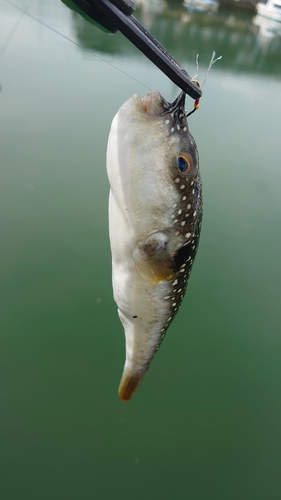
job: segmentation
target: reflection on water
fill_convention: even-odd
[[[161,13],[167,8],[167,4],[165,0],[136,0],[135,3],[136,6],[142,9],[143,13],[150,15],[153,15]]]
[[[184,0],[183,5],[184,3],[184,6],[191,15],[195,12],[205,13],[212,14],[218,10],[219,6],[219,2],[216,0]]]
[[[245,72],[258,72],[264,74],[274,74],[280,78],[281,72],[281,60],[279,56],[281,52],[281,31],[274,24],[256,17],[247,12],[231,12],[223,10],[211,16],[207,13],[197,13],[187,14],[183,8],[176,10],[166,9],[159,14],[152,10],[148,20],[146,8],[143,8],[135,13],[139,19],[164,46],[169,46],[171,53],[179,60],[186,60],[194,62],[197,52],[204,61],[205,54],[208,61],[212,49],[224,56],[224,67]],[[77,14],[73,13],[72,17],[73,29],[73,35],[82,46],[90,50],[113,54],[127,54],[133,52],[136,58],[140,54],[128,43],[124,37],[109,37],[98,31]],[[272,36],[267,36],[270,32]]]

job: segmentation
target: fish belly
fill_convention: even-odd
[[[168,282],[163,281],[154,286],[142,279],[137,271],[133,257],[133,253],[138,241],[138,236],[131,225],[122,208],[116,201],[112,192],[110,192],[109,203],[109,230],[112,253],[112,275],[114,299],[117,304],[119,316],[124,328],[126,343],[126,360],[119,390],[120,399],[127,400],[131,398],[147,370],[150,362],[161,341],[161,337],[165,329],[168,313],[163,299],[168,292],[169,286]]]

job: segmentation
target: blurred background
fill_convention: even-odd
[[[280,129],[281,103],[281,22],[255,14],[255,6],[247,0],[211,2],[138,1],[136,16],[193,77],[196,72],[195,55],[199,53],[199,79],[202,84],[213,50],[223,57],[211,70],[203,92],[200,109],[189,118],[189,127],[198,144],[203,182],[204,214],[200,245],[185,300],[133,401],[125,404],[118,400],[117,391],[125,356],[124,336],[112,296],[110,252],[107,223],[108,184],[105,167],[106,144],[112,118],[124,101],[134,93],[145,95],[149,89],[157,89],[171,102],[180,91],[119,33],[108,36],[57,0],[0,0],[0,335],[0,489],[3,500],[123,499],[148,500],[188,499],[193,500],[278,500],[281,494],[281,306],[281,238],[280,229],[281,152]],[[187,98],[186,111],[193,109],[193,100]]]

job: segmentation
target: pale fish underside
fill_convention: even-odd
[[[126,360],[119,388],[119,398],[124,401],[131,399],[149,367],[150,363],[182,301],[198,246],[202,214],[201,184],[197,146],[189,131],[184,107],[185,97],[184,92],[171,104],[164,100],[158,91],[152,91],[142,98],[135,94],[122,105],[112,122],[107,149],[107,169],[110,185],[109,208],[109,227],[112,256],[112,274],[114,298],[117,304],[119,316],[124,328],[126,341]]]

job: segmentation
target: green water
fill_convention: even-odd
[[[190,20],[178,2],[163,13],[155,16],[143,11],[137,15],[193,76],[195,72],[195,54],[199,52],[201,83],[213,49],[224,56],[209,75],[199,111],[190,117],[190,128],[198,143],[204,191],[204,217],[201,241],[186,298],[135,398],[127,405],[118,400],[117,391],[124,360],[124,337],[112,297],[110,252],[107,225],[108,184],[105,169],[106,144],[111,120],[123,101],[133,93],[145,94],[147,89],[96,57],[101,58],[172,100],[179,90],[119,34],[110,37],[88,24],[56,0],[14,1],[35,17],[74,40],[81,48],[0,0],[0,276],[1,280],[0,345],[0,493],[2,500],[144,500],[276,500],[281,498],[281,285],[281,239],[280,224],[281,202],[281,152],[280,129],[281,103],[281,38],[265,36],[252,22],[252,14],[223,11],[214,16],[194,15]]]

